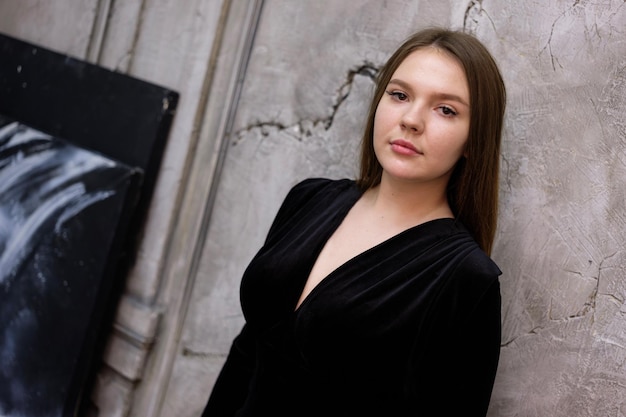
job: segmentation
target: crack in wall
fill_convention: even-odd
[[[552,300],[549,301],[548,314],[548,321],[556,323],[565,323],[572,320],[581,319],[591,314],[591,324],[595,324],[595,315],[598,296],[605,296],[623,304],[626,300],[620,298],[614,294],[600,292],[600,285],[603,270],[611,267],[605,266],[605,262],[622,253],[617,251],[609,255],[605,256],[599,264],[596,276],[591,277],[596,280],[596,284],[590,294],[587,300],[580,311],[565,318],[553,318],[552,311]],[[539,334],[540,331],[548,327],[544,325],[537,325],[524,333],[513,337],[505,342],[501,343],[501,347],[506,347],[511,345],[520,337]],[[575,271],[566,271],[571,272],[583,276],[583,274]]]
[[[469,2],[469,3],[465,11],[463,23],[463,31],[469,33],[474,34],[479,22],[479,18],[483,11],[482,4],[482,0],[473,0]]]
[[[598,295],[601,295],[610,297],[621,303],[626,302],[626,294],[622,294],[623,298],[620,299],[617,295],[608,293],[599,292],[599,288],[600,278],[602,271],[606,269],[611,268],[610,266],[604,266],[605,262],[621,254],[621,251],[617,251],[612,254],[604,257],[600,263],[598,269],[598,284],[596,289]]]
[[[479,24],[480,18],[484,16],[489,20],[494,31],[497,32],[495,23],[493,20],[483,7],[482,0],[472,0],[468,5],[465,11],[463,23],[463,31],[472,35],[476,35]]]
[[[284,131],[288,133],[297,140],[301,140],[302,137],[309,137],[319,130],[327,131],[331,128],[336,115],[344,101],[349,97],[356,76],[363,76],[375,81],[380,69],[370,62],[366,62],[356,68],[348,71],[345,82],[337,89],[334,102],[329,116],[324,118],[311,120],[301,120],[294,124],[289,126],[283,124],[276,121],[263,122],[261,121],[251,124],[239,130],[235,134],[235,139],[232,140],[231,145],[236,146],[249,133],[256,130],[260,130],[262,137],[266,137],[276,131]]]
[[[500,347],[502,348],[507,347],[511,345],[516,342],[516,340],[524,336],[533,335],[539,335],[541,330],[542,331],[543,330],[547,327],[545,326],[538,325],[529,330],[525,333],[514,337],[507,341],[503,342],[501,342]]]
[[[545,46],[541,50],[539,54],[540,56],[544,51],[548,50],[550,57],[552,68],[555,72],[557,64],[559,68],[563,68],[558,59],[554,54],[552,48],[552,41],[554,34],[556,26],[560,19],[564,17],[567,13],[580,4],[580,0],[575,0],[572,6],[565,10],[556,18],[552,24],[549,36]]]
[[[620,252],[615,252],[607,256],[606,256],[600,261],[597,272],[597,276],[593,277],[596,281],[596,284],[580,312],[567,318],[571,318],[582,317],[590,313],[592,314],[592,323],[595,322],[595,317],[596,305],[598,296],[604,296],[612,298],[621,303],[625,300],[620,300],[617,296],[613,294],[605,293],[600,292],[600,287],[602,272],[604,269],[609,268],[604,266],[605,262],[610,259],[616,256]]]
[[[340,106],[348,97],[350,93],[356,76],[358,75],[367,77],[375,81],[377,75],[380,69],[370,63],[366,62],[354,70],[349,70],[346,80],[342,86],[338,89],[336,102],[333,106],[331,115],[326,124],[327,131],[331,126],[335,116]]]

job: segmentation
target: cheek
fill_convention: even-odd
[[[393,114],[382,106],[379,106],[374,116],[374,130],[373,128],[374,136],[375,141],[377,137],[382,136],[390,129],[393,122]]]
[[[378,142],[379,141],[379,137],[381,136],[384,129],[384,120],[381,116],[381,112],[377,111],[374,117],[373,133],[373,137],[374,143]]]
[[[451,152],[454,156],[455,162],[457,161],[466,154],[466,139],[462,139],[462,140],[457,141],[452,148],[452,152]]]
[[[443,133],[440,141],[435,142],[441,155],[449,155],[450,160],[455,162],[466,153],[466,146],[468,134],[467,129],[461,128],[451,129]]]

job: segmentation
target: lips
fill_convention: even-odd
[[[422,152],[418,151],[416,147],[410,142],[406,140],[402,139],[397,139],[390,142],[392,148],[395,152],[406,155],[411,155],[422,154]]]

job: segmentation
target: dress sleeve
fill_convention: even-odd
[[[457,393],[460,404],[464,404],[461,415],[486,417],[489,406],[499,360],[501,341],[501,299],[499,282],[497,279],[487,290],[481,299],[472,315],[471,319],[465,322],[453,362],[458,370],[458,377],[453,379],[452,387]]]
[[[475,417],[483,417],[487,415],[499,360],[501,340],[501,297],[499,280],[495,277],[478,295],[476,286],[460,285],[455,292],[437,312],[436,326],[428,331],[426,347],[421,353],[412,370],[413,386],[408,389],[410,408],[419,415],[431,415]],[[460,300],[477,296],[471,306]],[[472,282],[472,277],[466,277],[468,282]]]
[[[249,382],[255,366],[255,343],[246,324],[244,325],[239,335],[234,339],[225,363],[222,368],[214,385],[213,389],[201,417],[232,417],[243,404],[247,395]]]

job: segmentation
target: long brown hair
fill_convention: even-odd
[[[394,72],[409,54],[423,47],[434,47],[444,51],[459,61],[463,68],[468,82],[470,98],[470,123],[465,155],[456,164],[447,187],[448,202],[456,218],[466,226],[479,245],[486,253],[490,255],[497,226],[500,148],[506,100],[506,90],[501,74],[495,61],[490,53],[478,39],[467,33],[441,28],[428,28],[413,34],[395,51],[379,72],[362,139],[360,176],[356,182],[363,191],[380,184],[382,168],[375,155],[373,145],[373,135],[375,114],[380,100]]]

